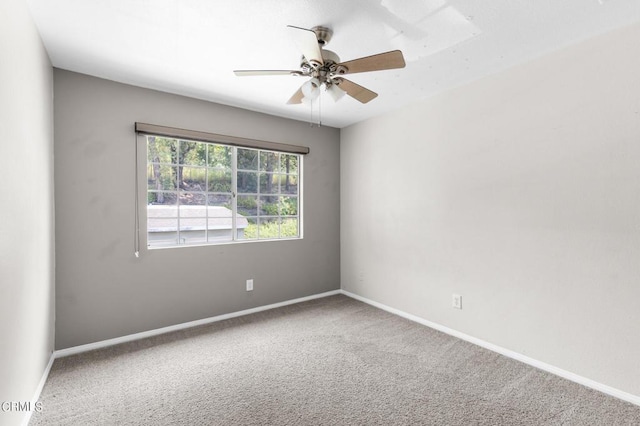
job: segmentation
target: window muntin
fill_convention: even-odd
[[[244,241],[300,238],[300,176],[301,156],[297,154],[231,146],[220,144],[146,135],[147,163],[147,240],[149,248],[160,247],[209,244]]]

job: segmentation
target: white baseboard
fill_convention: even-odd
[[[289,305],[334,295],[341,294],[341,289],[309,296],[286,301],[221,315],[165,327],[132,334],[101,341],[58,350],[54,352],[54,357],[59,358],[82,353],[115,345],[155,336],[171,332],[208,324],[224,320],[277,308]]]
[[[163,334],[207,324],[277,308],[298,303],[335,295],[341,294],[341,289],[327,292],[259,307],[189,322],[133,334],[120,337],[78,346],[58,350],[53,352],[45,369],[30,405],[33,407],[38,400],[48,377],[52,366],[55,359],[115,345],[122,343],[129,342]],[[22,426],[27,426],[32,416],[33,411],[28,411],[23,418]]]
[[[640,406],[640,396],[629,393],[595,381],[590,379],[518,353],[444,326],[407,313],[341,289],[340,293],[347,296],[404,318],[418,323],[471,343],[550,373],[577,383],[639,406]]]
[[[55,353],[51,353],[48,363],[43,373],[40,381],[37,387],[33,397],[31,401],[30,407],[34,407],[38,401],[41,393],[47,380],[52,366],[55,358]],[[22,426],[27,426],[33,414],[33,410],[31,410],[26,412],[22,422]]]
[[[340,294],[347,296],[391,313],[466,341],[558,376],[639,406],[640,406],[640,396],[631,394],[532,358],[441,325],[344,290],[335,290],[327,292],[282,302],[189,322],[133,334],[120,337],[64,349],[53,352],[32,400],[32,405],[37,402],[47,379],[54,360],[63,357],[73,355],[122,343],[129,342],[171,332],[225,320],[307,301]],[[32,412],[28,412],[23,419],[22,425],[27,426],[31,418]]]

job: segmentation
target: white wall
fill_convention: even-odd
[[[583,43],[384,116],[343,129],[341,136],[341,247],[342,287],[346,290],[636,395],[640,395],[640,108],[640,24]],[[451,309],[451,293],[462,294],[463,311]]]
[[[52,68],[24,0],[4,0],[0,6],[0,158],[2,162],[0,169],[0,285],[0,401],[31,401],[53,349],[54,306],[53,195],[53,143]],[[0,411],[0,424],[18,424],[25,413]]]
[[[331,127],[310,128],[308,124],[118,83],[57,69],[54,73],[56,228],[56,347],[60,349],[320,293],[339,288],[339,131]],[[309,146],[311,151],[304,159],[304,239],[298,240],[151,250],[143,250],[139,259],[134,258],[135,121],[243,137]],[[245,279],[254,278],[254,292],[245,292]]]

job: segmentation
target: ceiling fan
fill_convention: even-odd
[[[320,96],[320,89],[323,84],[327,91],[335,101],[339,100],[345,93],[364,104],[375,98],[378,94],[342,77],[344,75],[365,72],[401,68],[405,67],[405,62],[401,50],[396,50],[356,59],[341,63],[337,54],[323,48],[332,38],[332,30],[326,27],[318,26],[308,29],[292,26],[287,26],[298,48],[303,54],[299,70],[234,70],[236,76],[289,75],[311,77],[292,95],[287,104],[299,104],[306,100],[312,100]]]

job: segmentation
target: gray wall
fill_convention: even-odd
[[[341,130],[341,248],[342,286],[346,290],[619,389],[640,396],[640,90],[640,25],[636,25],[580,44],[387,115]],[[463,310],[451,309],[452,292],[462,295]]]
[[[29,401],[33,397],[53,349],[54,303],[54,290],[53,157],[53,137],[52,68],[24,0],[3,0],[0,10],[0,158],[2,162],[0,169],[0,326],[0,401]],[[7,413],[0,411],[0,424],[19,424],[24,413]]]
[[[56,230],[56,348],[60,349],[338,289],[339,285],[339,130],[331,128],[310,128],[308,124],[117,83],[63,70],[54,69]],[[150,250],[142,250],[140,259],[134,258],[134,204],[135,142],[133,128],[135,121],[257,139],[310,146],[311,152],[304,161],[304,240]],[[254,292],[245,292],[245,281],[254,278]]]

